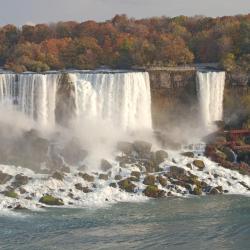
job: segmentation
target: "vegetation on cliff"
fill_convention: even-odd
[[[129,68],[133,66],[145,66],[150,65],[173,66],[181,64],[219,62],[223,68],[229,71],[249,71],[250,59],[249,43],[250,35],[250,15],[244,15],[215,18],[197,16],[193,17],[182,16],[171,18],[163,17],[137,20],[128,18],[124,15],[117,15],[111,20],[100,23],[88,21],[82,23],[72,22],[61,22],[54,24],[39,24],[34,26],[24,25],[20,29],[10,24],[0,28],[0,64],[6,68],[19,72],[29,70],[38,72],[53,69],[75,68],[80,69],[92,69],[104,65],[114,68]]]

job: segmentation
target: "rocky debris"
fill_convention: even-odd
[[[143,184],[148,185],[154,185],[156,180],[156,177],[153,175],[149,175],[145,177],[143,183]]]
[[[156,165],[158,165],[164,162],[168,157],[168,153],[166,151],[162,150],[159,150],[155,152],[154,155],[154,160]]]
[[[163,190],[157,189],[159,188],[155,185],[150,185],[148,186],[147,186],[145,190],[142,192],[147,196],[153,198],[161,198],[165,196],[166,192]]]
[[[84,180],[89,182],[93,182],[95,178],[93,177],[95,176],[92,176],[86,173],[82,173],[80,171],[78,175],[84,179]]]
[[[79,183],[77,183],[76,185],[75,183],[75,187],[76,189],[81,191],[85,193],[89,193],[93,191],[90,189],[88,188],[90,187],[85,187],[81,185],[83,184]]]
[[[1,170],[0,172],[0,185],[3,185],[7,183],[13,176],[10,175],[2,172]]]
[[[56,179],[57,180],[63,181],[64,177],[64,174],[60,172],[54,172],[52,176],[52,178]]]
[[[54,206],[60,206],[64,205],[64,203],[61,199],[54,197],[51,195],[44,195],[44,196],[40,198],[39,202],[47,205]]]
[[[134,150],[134,146],[133,143],[121,141],[117,143],[117,150],[121,151],[123,154],[127,155],[131,155]]]
[[[141,158],[147,157],[150,153],[152,145],[151,143],[143,141],[135,141],[134,144],[134,150],[138,153],[139,157],[143,157]]]
[[[112,164],[107,161],[108,160],[102,159],[101,162],[101,170],[105,172],[111,169],[112,168]]]
[[[11,185],[14,187],[20,187],[20,186],[28,184],[29,180],[29,177],[26,176],[21,174],[17,174],[15,177],[15,179],[12,183]]]
[[[205,165],[203,161],[201,160],[194,160],[193,163],[194,167],[195,165],[201,172],[205,167]]]
[[[7,197],[13,198],[17,199],[18,198],[18,194],[13,190],[7,190],[2,193]]]
[[[136,185],[131,182],[131,180],[127,179],[125,179],[118,182],[118,184],[119,188],[126,191],[127,192],[134,193],[135,191]]]
[[[185,152],[181,153],[181,155],[186,157],[193,158],[194,158],[194,153],[192,152]]]
[[[106,174],[99,174],[99,179],[101,180],[105,180],[105,181],[109,179],[109,176]]]

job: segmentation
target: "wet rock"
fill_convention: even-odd
[[[186,166],[187,167],[190,169],[192,169],[192,165],[189,163],[187,163]]]
[[[70,168],[64,165],[63,165],[61,169],[59,170],[62,172],[66,173],[70,173]]]
[[[1,170],[0,172],[0,185],[3,185],[7,183],[13,176],[10,175],[2,172]]]
[[[221,194],[221,191],[216,187],[217,188],[213,187],[212,187],[209,192],[208,194],[211,195],[216,195]],[[223,190],[222,189],[222,191],[223,191]]]
[[[144,157],[149,155],[151,150],[152,144],[148,142],[142,141],[135,141],[134,143],[134,147],[135,151],[139,154],[139,156],[144,158]]]
[[[121,141],[117,143],[117,149],[126,155],[131,155],[134,149],[134,145],[132,143],[128,142]]]
[[[145,190],[143,192],[147,197],[156,198],[161,198],[165,196],[166,192],[163,190],[158,189],[158,187],[154,185],[150,185],[148,186],[147,186]]]
[[[181,155],[186,157],[193,158],[194,158],[194,153],[192,152],[185,152],[181,153]]]
[[[141,179],[138,179],[138,178],[134,176],[131,176],[127,178],[129,180],[135,182],[137,182]]]
[[[230,148],[226,147],[222,147],[221,150],[226,156],[226,160],[230,162],[235,162],[236,158],[235,160],[236,157],[235,154]]]
[[[26,189],[25,189],[21,187],[19,187],[19,190],[20,194],[24,194],[27,193]]]
[[[154,157],[155,164],[158,165],[164,162],[168,157],[168,153],[166,151],[162,150],[159,150],[155,152]]]
[[[244,182],[243,181],[239,182],[239,183],[248,190],[250,190],[250,187]]]
[[[193,163],[194,167],[195,165],[201,172],[205,167],[205,165],[203,161],[201,160],[194,160]]]
[[[190,192],[191,194],[196,195],[201,195],[202,193],[202,188],[200,187],[196,187],[193,189],[194,190]]]
[[[87,187],[82,186],[82,184],[81,183],[77,183],[76,185],[75,183],[75,187],[76,189],[81,191],[85,193],[89,193],[93,191]]]
[[[110,164],[107,160],[103,159],[101,161],[101,170],[105,172],[111,169],[112,168],[112,164]]]
[[[131,176],[133,176],[137,178],[139,181],[141,174],[141,173],[137,171],[132,171],[131,174]]]
[[[118,183],[119,188],[126,191],[127,192],[134,193],[135,191],[136,185],[132,183],[129,179],[126,179],[122,180],[119,182]]]
[[[28,184],[29,180],[29,177],[26,176],[21,174],[17,174],[15,177],[14,183],[13,181],[11,185],[14,187],[20,187],[20,186]]]
[[[158,180],[160,184],[164,187],[167,185],[167,178],[166,178],[162,176],[158,176]]]
[[[115,188],[117,188],[117,183],[110,183],[109,186]]]
[[[17,210],[26,210],[28,209],[24,207],[20,204],[18,204],[12,209]]]
[[[18,194],[14,191],[12,191],[14,190],[10,191],[7,190],[3,192],[4,196],[17,199],[18,198]]]
[[[105,174],[100,174],[99,177],[100,180],[108,180],[109,176]]]
[[[55,196],[49,195],[44,195],[44,196],[40,198],[39,202],[47,205],[54,206],[60,206],[64,205],[64,201],[63,203],[62,199],[54,197]]]
[[[52,179],[53,178],[57,180],[63,181],[64,177],[64,174],[60,172],[56,172],[52,175]]]
[[[169,168],[169,172],[168,172],[164,175],[169,178],[179,179],[184,176],[186,175],[186,171],[182,168],[176,166],[172,166]]]
[[[149,175],[145,177],[143,183],[143,184],[148,185],[154,185],[156,180],[156,177],[153,175]]]
[[[93,182],[95,178],[94,177],[94,176],[89,175],[86,173],[82,173],[80,171],[78,175],[84,179],[84,180],[89,182]]]
[[[120,175],[116,175],[115,178],[115,180],[121,180],[122,178],[122,176]]]

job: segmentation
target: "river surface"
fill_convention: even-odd
[[[205,196],[207,197],[183,198],[168,198],[160,200],[151,200],[139,203],[121,203],[104,208],[94,209],[61,209],[55,208],[51,209],[47,209],[43,212],[23,212],[9,213],[1,212],[0,217],[0,249],[44,250],[47,249],[121,249],[158,249],[181,250],[213,249],[250,250],[250,197],[238,196]]]

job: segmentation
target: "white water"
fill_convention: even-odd
[[[107,73],[90,74],[88,73],[78,73],[70,74],[70,77],[76,88],[76,103],[78,116],[82,116],[85,118],[91,119],[95,121],[107,121],[115,127],[125,130],[152,129],[151,110],[151,100],[149,76],[148,73],[138,72],[133,73]]]
[[[200,113],[203,125],[206,127],[209,127],[213,125],[213,122],[218,121],[223,119],[223,100],[225,81],[225,72],[207,72],[205,73],[201,72],[197,72],[197,84],[198,96],[200,108]]]
[[[0,104],[5,105],[10,105],[16,110],[27,115],[29,117],[37,121],[40,126],[53,126],[55,122],[56,91],[59,78],[57,74],[49,74],[45,75],[41,74],[21,74],[17,76],[13,74],[0,74]]]

